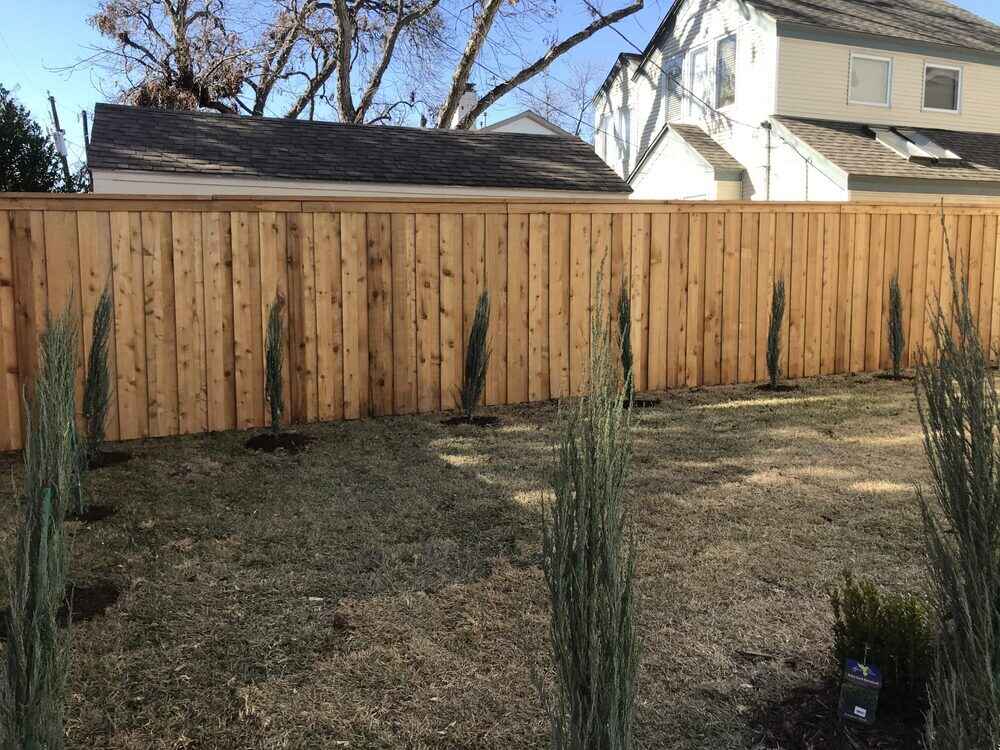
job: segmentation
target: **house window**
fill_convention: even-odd
[[[851,58],[849,103],[888,107],[891,101],[892,67],[892,60],[888,58],[873,57],[854,54]]]
[[[615,138],[617,150],[617,160],[621,165],[623,170],[627,169],[631,130],[631,120],[629,107],[621,107],[618,111],[618,121],[615,132]]]
[[[736,76],[737,42],[735,36],[729,36],[719,41],[717,50],[716,91],[716,106],[720,108],[728,106],[735,103],[736,91]]]
[[[678,120],[682,115],[683,89],[683,55],[677,55],[667,61],[664,67],[664,81],[666,118],[668,122]]]
[[[961,68],[927,64],[925,68],[924,98],[923,107],[929,110],[952,112],[958,112],[960,107],[962,76]]]
[[[597,146],[597,153],[603,160],[607,161],[607,153],[608,137],[607,130],[609,126],[609,116],[605,113],[600,116],[598,124],[598,129],[595,135],[595,139]]]
[[[690,91],[688,113],[693,116],[703,115],[706,107],[710,100],[710,79],[708,61],[708,50],[704,47],[693,52],[691,56],[690,75],[689,87]]]

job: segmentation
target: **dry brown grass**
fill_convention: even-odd
[[[502,410],[504,428],[443,427],[439,415],[306,427],[319,440],[297,457],[249,454],[240,432],[137,443],[133,461],[92,474],[92,491],[118,511],[110,520],[74,529],[72,577],[80,583],[110,577],[124,589],[121,599],[105,616],[75,626],[68,746],[98,748],[542,747],[548,729],[532,681],[532,662],[545,659],[546,599],[539,563],[539,505],[547,487],[558,410],[546,405]],[[654,748],[766,748],[754,726],[759,711],[828,673],[830,616],[826,593],[845,565],[898,589],[918,588],[922,579],[920,527],[912,484],[926,475],[911,385],[882,380],[836,378],[806,383],[801,391],[777,395],[749,389],[713,389],[665,396],[662,406],[639,413],[631,488],[641,519],[640,597],[643,659],[637,727],[640,746]],[[7,460],[0,500],[11,509],[18,463]],[[0,526],[0,544],[9,545],[12,520]]]

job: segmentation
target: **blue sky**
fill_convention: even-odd
[[[58,71],[87,56],[87,48],[98,41],[96,33],[85,21],[96,6],[96,0],[0,0],[0,83],[16,92],[18,99],[32,110],[36,118],[47,126],[50,122],[46,91],[51,91],[56,97],[72,158],[81,159],[83,140],[80,111],[92,109],[95,101],[104,101],[99,71],[84,68],[71,72]],[[573,57],[578,60],[590,60],[601,69],[609,68],[618,53],[626,48],[625,42],[611,30],[605,30],[574,51]],[[647,0],[645,9],[620,24],[619,28],[636,44],[643,46],[670,4],[669,0]],[[959,0],[958,4],[1000,24],[1000,8],[995,0]],[[584,12],[563,10],[558,22],[562,36],[587,22]],[[522,109],[516,101],[504,101],[490,110],[488,120],[494,121]],[[552,69],[556,78],[566,78],[564,62]],[[605,1],[604,8],[617,7],[618,3]],[[574,2],[569,7],[582,9],[583,4]],[[514,69],[518,62],[511,59],[508,69]]]

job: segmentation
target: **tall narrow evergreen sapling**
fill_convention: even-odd
[[[620,349],[622,372],[622,382],[625,395],[625,403],[631,405],[634,400],[634,382],[633,355],[631,345],[631,315],[630,296],[627,279],[620,289],[618,301],[618,320]]]
[[[94,312],[91,341],[84,391],[83,412],[87,431],[84,448],[85,465],[91,463],[98,454],[105,438],[105,427],[110,400],[110,378],[108,362],[108,349],[110,336],[114,322],[110,286],[105,286]]]
[[[488,342],[490,315],[490,296],[488,291],[484,291],[479,298],[467,343],[462,383],[459,389],[458,398],[464,417],[471,423],[484,391],[491,353]]]
[[[902,315],[902,296],[898,278],[898,274],[894,274],[889,284],[888,343],[892,361],[892,376],[897,379],[901,377],[902,360],[905,344]]]
[[[951,321],[939,309],[931,321],[936,345],[934,356],[917,363],[918,405],[931,472],[930,488],[917,488],[922,511],[933,601],[939,632],[936,659],[928,685],[929,710],[927,715],[926,746],[934,750],[1000,748],[1000,606],[1000,462],[1000,403],[969,300],[967,283],[959,278],[951,258],[952,292]]]
[[[284,300],[279,293],[269,307],[265,354],[265,397],[269,406],[271,431],[276,434],[280,432],[284,405],[283,400],[283,357],[284,323],[283,318]]]
[[[590,393],[582,398],[565,422],[559,448],[558,465],[553,483],[555,502],[546,510],[543,531],[543,566],[550,597],[550,635],[555,674],[554,694],[546,699],[551,725],[551,746],[556,750],[626,750],[632,747],[639,649],[635,628],[636,602],[633,588],[636,560],[634,521],[627,505],[624,486],[631,455],[630,415],[615,364],[608,334],[599,308],[593,322],[591,340]]]
[[[59,319],[50,322],[41,340],[41,361],[32,399],[25,398],[25,476],[22,497],[22,519],[18,531],[12,560],[7,561],[6,579],[9,587],[9,614],[6,625],[6,659],[0,666],[0,749],[5,750],[60,750],[63,746],[63,708],[68,668],[68,636],[58,628],[57,615],[65,599],[67,556],[63,525],[69,506],[79,491],[79,459],[75,422],[75,379],[77,342],[74,321],[68,310]]]
[[[771,305],[771,314],[768,332],[767,344],[766,361],[771,388],[777,388],[781,373],[781,330],[784,316],[785,302],[785,285],[783,279],[778,279],[774,282]]]

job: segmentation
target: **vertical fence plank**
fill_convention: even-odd
[[[590,282],[591,236],[591,214],[573,213],[570,217],[570,274],[569,297],[570,337],[569,357],[570,361],[569,375],[570,383],[570,393],[577,396],[583,395],[589,382]]]
[[[756,375],[756,335],[758,248],[760,215],[756,213],[748,213],[743,216],[741,241],[740,280],[740,305],[738,382],[754,382]]]
[[[725,243],[723,265],[723,304],[721,378],[722,384],[733,384],[737,382],[739,374],[739,353],[740,321],[741,259],[742,215],[734,212],[725,215]]]
[[[780,278],[784,280],[786,298],[783,322],[781,328],[781,352],[780,361],[782,374],[787,375],[790,361],[789,348],[790,318],[788,301],[791,289],[792,271],[793,214],[786,212],[780,212],[776,219],[775,260],[775,278]]]
[[[549,214],[534,213],[529,216],[529,298],[528,357],[529,401],[548,400],[551,395],[549,372],[550,368],[549,355]]]
[[[203,251],[205,346],[207,405],[207,429],[214,431],[234,429],[237,425],[236,406],[232,242],[230,217],[229,213],[207,212],[201,215]]]
[[[723,271],[725,247],[725,214],[717,212],[707,214],[705,269],[704,318],[704,360],[703,365],[704,381],[705,385],[718,385],[721,381],[722,351],[723,291]]]
[[[767,380],[767,338],[770,322],[770,312],[773,294],[774,274],[774,251],[776,243],[776,234],[775,213],[768,211],[760,214],[756,298],[757,305],[755,338],[756,342],[756,380],[759,382]]]
[[[931,217],[929,221],[928,258],[926,276],[926,302],[924,306],[924,325],[922,331],[923,345],[926,351],[931,352],[935,351],[935,345],[932,327],[932,318],[941,303],[942,287],[941,288],[942,267],[947,267],[947,254],[944,242],[944,224],[936,217]]]
[[[529,401],[529,375],[528,371],[529,351],[529,254],[529,214],[512,214],[508,217],[507,342],[507,400],[511,403],[522,403]]]
[[[953,287],[952,272],[953,266],[959,280],[964,276],[963,260],[961,256],[960,231],[960,224],[959,217],[952,212],[946,215],[944,223],[943,236],[943,250],[941,262],[940,299],[941,310],[946,320],[952,320]]]
[[[982,280],[983,246],[983,239],[985,228],[985,217],[980,215],[970,217],[970,234],[968,242],[968,271],[967,276],[970,307],[981,332],[983,322],[980,316],[980,285]]]
[[[394,313],[392,290],[392,259],[391,214],[369,214],[367,222],[368,306],[368,347],[370,367],[369,378],[369,389],[371,396],[371,411],[376,416],[391,415],[393,410],[394,388],[393,380],[394,370],[392,334]]]
[[[1000,360],[1000,220],[998,220],[997,232],[991,234],[984,240],[994,246],[994,282],[992,290],[992,311],[990,331],[990,345],[989,350],[994,361]]]
[[[820,373],[829,375],[835,371],[836,342],[836,317],[839,270],[838,262],[840,245],[841,215],[836,213],[826,213],[824,220],[822,259],[821,307]]]
[[[807,293],[809,241],[809,214],[800,212],[794,215],[791,254],[791,280],[788,293],[789,337],[789,361],[787,373],[790,378],[801,378],[804,373],[806,334],[805,328],[807,307]]]
[[[825,214],[815,213],[809,215],[806,266],[806,283],[804,332],[803,375],[807,377],[819,374],[820,366],[822,317],[823,250],[824,246]]]
[[[891,353],[888,343],[889,299],[889,285],[892,278],[898,274],[899,258],[899,247],[901,228],[901,217],[897,215],[886,215],[885,246],[883,261],[882,284],[881,288],[882,300],[881,306],[882,314],[882,326],[880,347],[879,368],[885,370],[889,368],[891,363]]]
[[[391,329],[393,401],[391,414],[412,414],[418,409],[417,376],[417,299],[416,278],[415,215],[395,213],[391,218],[391,271],[392,325]]]
[[[175,212],[171,215],[175,305],[178,399],[178,428],[181,433],[197,433],[207,431],[207,404],[204,311],[204,284],[201,227],[200,217],[192,212]]]
[[[172,241],[170,214],[161,212],[142,212],[143,271],[144,275],[146,342],[149,421],[150,436],[163,436],[176,434],[178,430],[178,377],[176,353],[176,326]]]
[[[687,283],[690,237],[690,214],[674,214],[670,220],[668,266],[667,361],[666,373],[667,387],[678,387],[686,384],[687,344]]]
[[[344,416],[349,419],[367,416],[370,409],[368,346],[366,223],[368,219],[364,213],[349,212],[341,214],[341,230],[343,318]]]
[[[257,213],[235,212],[231,214],[231,251],[233,266],[233,287],[234,377],[237,426],[245,429],[263,425],[265,421],[263,354],[264,330],[261,323],[266,308],[262,305],[261,274],[260,218]]]
[[[618,302],[622,289],[630,285],[632,234],[632,215],[628,213],[616,213],[612,217],[611,268],[611,293],[614,303],[611,310],[612,327],[619,327]]]
[[[415,216],[415,261],[417,301],[417,410],[422,413],[436,411],[441,408],[441,325],[442,319],[441,304],[439,215],[422,213]]]
[[[507,326],[508,270],[507,215],[492,213],[485,216],[485,255],[484,260],[485,288],[489,290],[491,302],[490,342],[492,352],[487,377],[486,391],[484,395],[486,403],[493,405],[507,403]]]
[[[612,218],[610,214],[602,213],[592,214],[591,246],[592,250],[590,287],[591,291],[591,305],[595,311],[598,304],[603,311],[603,323],[606,327],[610,322],[610,313],[613,302],[610,269],[611,264]],[[616,334],[611,332],[612,338]]]
[[[914,217],[914,239],[912,253],[912,269],[911,292],[909,302],[906,354],[905,362],[908,367],[915,364],[918,356],[924,345],[924,334],[925,315],[927,308],[927,282],[928,252],[930,236],[930,216],[925,214]]]
[[[16,344],[20,393],[29,386],[38,368],[38,348],[40,336],[44,329],[48,306],[46,262],[44,238],[44,214],[40,211],[14,210],[13,215],[13,261]]]
[[[851,293],[854,275],[854,245],[856,233],[856,214],[841,214],[840,219],[840,231],[838,255],[838,279],[836,297],[836,316],[835,353],[834,372],[845,373],[850,370],[850,354],[852,319]]]
[[[705,295],[705,276],[707,221],[706,213],[695,213],[690,215],[689,228],[688,274],[686,301],[686,357],[685,368],[686,384],[690,387],[699,387],[704,381]]]
[[[0,403],[0,450],[14,450],[22,445],[21,418],[21,398],[18,381],[17,341],[14,287],[13,248],[13,226],[11,214],[8,210],[0,210]]]
[[[143,255],[140,214],[116,211],[109,214],[112,253],[116,334],[115,338],[117,374],[116,385],[120,434],[122,440],[148,436],[148,422],[143,277]]]
[[[902,321],[904,336],[904,345],[902,357],[902,367],[909,367],[909,358],[911,314],[911,309],[916,222],[916,216],[911,214],[901,215],[899,250],[898,270],[902,299]]]
[[[444,409],[454,408],[457,404],[457,390],[461,382],[462,372],[463,342],[463,223],[461,214],[441,214],[439,218],[440,230],[440,250],[441,318],[441,404]]]
[[[327,212],[318,212],[313,216],[316,302],[316,343],[318,419],[325,421],[343,418],[344,410],[343,353],[343,321],[341,215]],[[434,254],[436,264],[436,246]]]
[[[465,357],[468,338],[478,301],[485,288],[485,216],[481,214],[464,214],[462,218],[462,290],[463,296],[461,338],[463,363]]]
[[[985,217],[983,230],[980,291],[979,296],[979,322],[982,346],[987,353],[988,358],[992,360],[995,356],[990,345],[992,338],[992,322],[993,292],[996,281],[995,274],[995,259],[998,219],[997,215],[990,215]]]
[[[640,213],[632,216],[632,239],[631,252],[630,289],[632,345],[634,359],[633,368],[635,388],[642,391],[647,389],[649,322],[648,303],[648,285],[650,242],[650,214]]]
[[[668,339],[669,263],[670,237],[669,233],[670,215],[665,213],[652,214],[650,228],[649,278],[649,333],[647,383],[650,390],[661,390],[667,388],[668,352],[667,347]]]
[[[570,239],[569,214],[552,214],[550,218],[549,235],[549,343],[550,385],[551,397],[558,399],[570,395],[569,366],[570,288]]]
[[[93,336],[93,321],[97,305],[106,287],[112,298],[112,316],[114,312],[114,291],[112,277],[112,258],[110,218],[108,212],[80,211],[77,215],[80,267],[80,290],[82,318],[83,363],[89,362]],[[117,369],[115,320],[112,318],[107,347],[107,365],[111,384],[105,428],[107,439],[118,440],[120,436],[117,396]]]
[[[61,314],[68,306],[79,331],[82,315],[80,283],[79,237],[76,213],[72,211],[46,211],[44,219],[44,238],[47,280],[48,308],[53,316]],[[82,409],[84,377],[84,363],[83,336],[78,335],[76,356],[77,362],[75,381],[77,420],[82,428]]]
[[[871,233],[869,251],[869,266],[868,275],[865,356],[864,368],[868,371],[874,371],[880,367],[882,343],[883,281],[884,264],[886,241],[886,215],[876,214],[871,217]]]
[[[287,253],[289,296],[289,350],[291,363],[292,395],[292,419],[298,423],[318,420],[317,336],[314,217],[313,213],[292,213],[287,215]]]
[[[295,311],[290,310],[288,281],[289,277],[287,215],[283,213],[259,212],[259,241],[260,315],[259,324],[264,344],[256,353],[259,359],[254,368],[254,375],[263,381],[265,376],[264,363],[267,325],[270,307],[279,298],[285,301],[284,320],[286,334],[283,343],[283,414],[286,421],[292,417],[293,392],[298,385],[292,367],[291,358],[292,340],[296,334]]]

